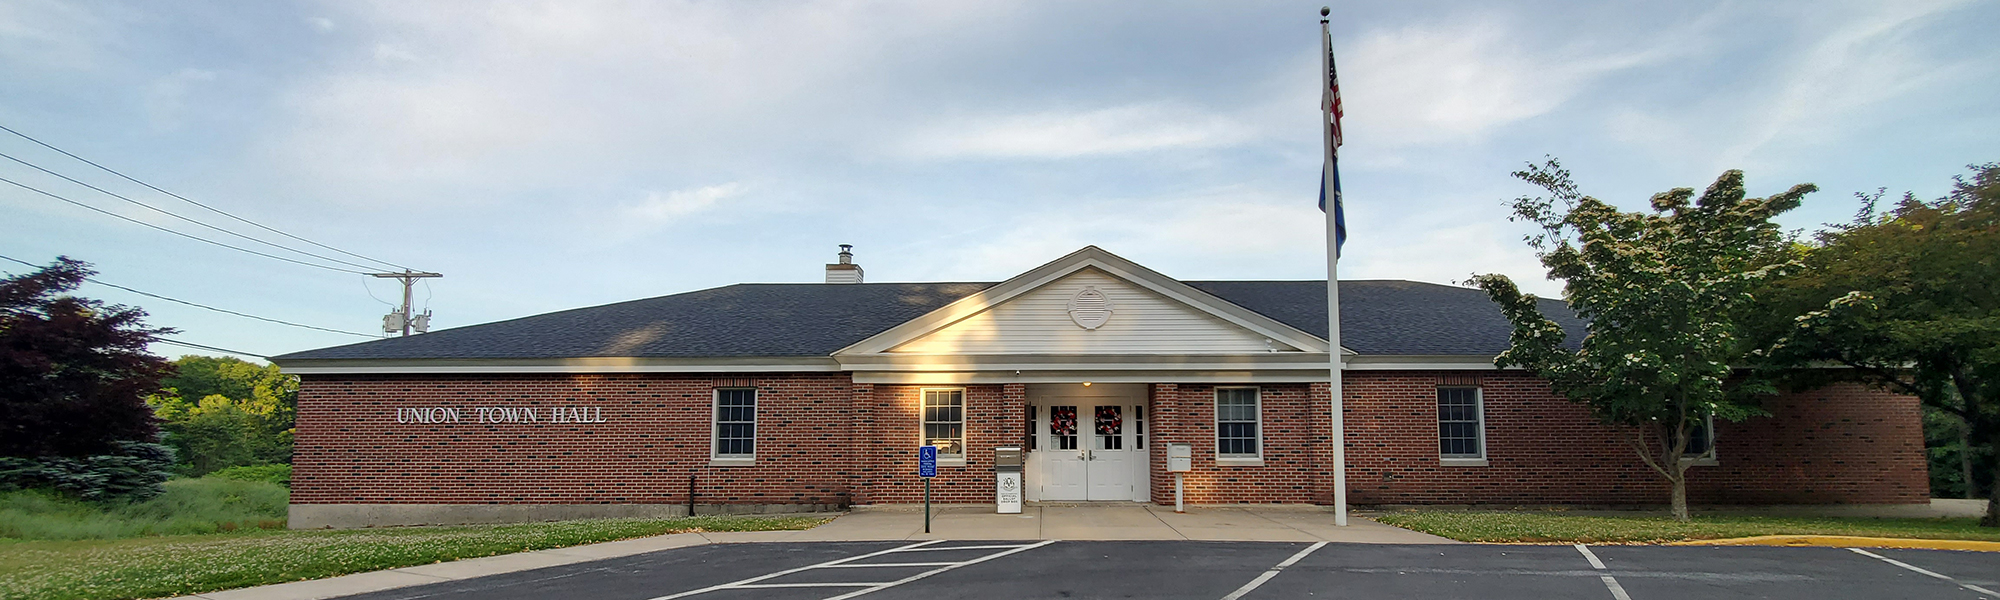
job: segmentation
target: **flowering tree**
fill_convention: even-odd
[[[1738,317],[1752,301],[1751,289],[1796,264],[1789,256],[1787,238],[1770,218],[1799,206],[1802,197],[1818,188],[1806,183],[1769,198],[1745,198],[1741,171],[1727,171],[1697,198],[1691,188],[1677,188],[1651,197],[1651,212],[1625,212],[1579,192],[1568,171],[1552,159],[1513,175],[1548,190],[1549,196],[1519,198],[1513,202],[1514,220],[1536,223],[1543,231],[1526,239],[1554,280],[1564,281],[1566,302],[1588,323],[1588,333],[1578,350],[1564,346],[1565,333],[1503,274],[1475,275],[1471,281],[1495,301],[1512,324],[1511,347],[1496,358],[1496,367],[1518,366],[1546,380],[1555,392],[1589,407],[1596,418],[1629,431],[1629,442],[1642,461],[1670,483],[1672,511],[1676,519],[1689,519],[1685,480],[1689,444],[1710,419],[1739,420],[1763,413],[1756,399],[1777,390],[1768,380],[1736,371],[1755,351],[1739,333]]]

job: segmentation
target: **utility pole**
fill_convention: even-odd
[[[394,333],[400,330],[402,336],[408,337],[411,333],[413,321],[418,321],[415,327],[419,333],[427,331],[429,312],[419,317],[413,318],[413,285],[418,279],[443,277],[440,273],[428,272],[417,272],[406,269],[399,273],[370,273],[372,277],[397,279],[401,281],[403,288],[403,300],[400,309],[384,318],[384,332]]]

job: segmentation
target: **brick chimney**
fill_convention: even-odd
[[[825,283],[832,284],[858,284],[863,282],[863,269],[852,261],[853,256],[851,251],[852,245],[842,244],[838,256],[838,263],[826,264],[826,274]]]

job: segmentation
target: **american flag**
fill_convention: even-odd
[[[1319,206],[1322,211],[1327,211],[1329,203],[1328,193],[1330,188],[1335,227],[1334,243],[1336,257],[1347,237],[1337,161],[1337,149],[1343,142],[1340,122],[1343,112],[1330,36],[1323,36],[1327,58],[1327,89],[1323,92],[1322,108],[1330,126],[1330,145],[1327,149],[1327,163],[1322,175]]]
[[[1330,155],[1337,155],[1337,149],[1342,143],[1342,133],[1340,120],[1343,116],[1343,111],[1337,74],[1334,64],[1331,48],[1329,48],[1327,62],[1329,70],[1327,78],[1330,87],[1323,93],[1322,107],[1330,120],[1332,135]]]

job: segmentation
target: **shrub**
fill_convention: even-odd
[[[123,441],[112,443],[114,453],[80,458],[49,457],[31,458],[0,457],[0,491],[28,489],[51,489],[82,500],[102,502],[146,500],[160,494],[174,464],[172,448],[159,444]]]
[[[176,480],[165,483],[165,492],[145,502],[109,503],[86,502],[45,490],[23,490],[0,494],[0,538],[44,540],[112,539],[148,536],[216,533],[244,529],[283,529],[289,500],[286,488],[267,482],[207,478]]]
[[[288,486],[291,478],[291,465],[281,464],[267,465],[241,466],[221,469],[204,476],[206,478],[211,478],[244,481],[259,481]]]

